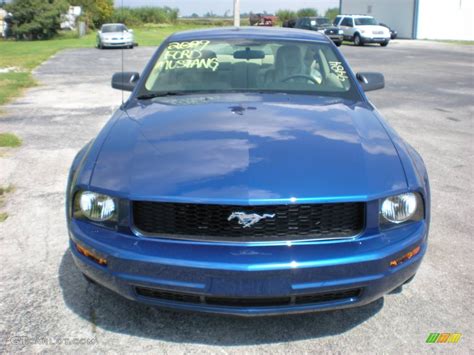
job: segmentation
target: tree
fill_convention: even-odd
[[[113,0],[95,0],[96,8],[93,18],[94,26],[99,27],[104,23],[108,22],[112,16],[114,9],[114,7]]]
[[[313,8],[303,8],[297,11],[297,17],[313,17],[318,16],[317,10]]]
[[[11,4],[7,4],[6,10],[12,13],[12,31],[13,35],[20,39],[27,39],[31,40],[40,39],[48,39],[54,36],[60,28],[61,19],[61,15],[67,12],[69,6],[66,0],[14,0]]]
[[[283,23],[284,22],[288,20],[294,19],[298,16],[297,15],[294,11],[290,10],[279,10],[276,12],[276,16],[277,16],[279,21]]]
[[[76,6],[81,6],[83,15],[82,14],[83,19],[89,27],[94,27],[98,28],[104,23],[110,21],[114,12],[114,5],[113,0],[70,0],[71,5]]]
[[[335,16],[339,15],[339,8],[337,7],[333,7],[335,8],[331,8],[327,9],[326,14],[325,12],[325,17],[331,20],[332,21],[337,17]]]
[[[205,18],[214,18],[218,16],[211,10],[212,11],[209,11],[202,16]]]

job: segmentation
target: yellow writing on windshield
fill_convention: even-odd
[[[348,79],[348,77],[344,67],[341,62],[337,61],[329,61],[330,69],[334,72],[341,82],[343,82]]]
[[[206,47],[209,45],[210,41],[204,40],[195,40],[197,41],[181,42],[173,42],[169,44],[164,54],[160,58],[158,65],[158,70],[193,69],[209,69],[213,71],[217,70],[219,66],[219,61],[213,52],[206,50]]]

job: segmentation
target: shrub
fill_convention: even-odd
[[[115,8],[112,17],[112,22],[118,22],[126,24],[128,26],[135,26],[150,23],[160,24],[165,23],[172,23],[176,22],[179,14],[179,10],[174,8],[166,7],[143,7],[131,8],[126,7],[122,8]]]

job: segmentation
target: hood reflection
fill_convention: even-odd
[[[128,110],[130,119],[124,118],[117,123],[102,150],[91,183],[110,191],[126,189],[135,198],[198,200],[209,202],[227,200],[245,202],[252,200],[356,196],[402,188],[406,182],[396,151],[380,123],[368,108],[352,105],[333,99],[316,102],[305,97],[299,102],[285,97],[279,101],[256,99],[248,102],[228,99],[224,103],[215,99],[188,104],[150,103],[136,106]],[[229,107],[253,107],[240,115],[233,113]],[[238,95],[239,100],[245,95]]]

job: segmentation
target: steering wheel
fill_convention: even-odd
[[[280,81],[282,82],[286,82],[292,79],[294,79],[301,78],[306,79],[310,81],[316,85],[320,85],[312,76],[303,74],[295,74],[297,75],[292,75],[285,78]]]

